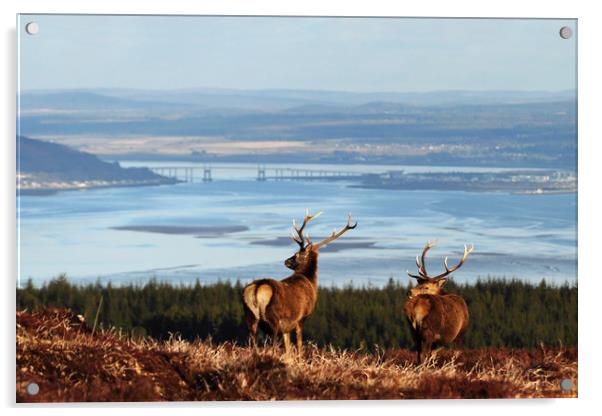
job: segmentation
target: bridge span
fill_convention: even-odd
[[[363,175],[363,173],[338,170],[326,169],[289,168],[262,166],[258,166],[255,172],[254,168],[235,166],[207,165],[202,166],[197,165],[193,166],[154,166],[146,168],[160,175],[180,180],[186,182],[211,182],[214,178],[214,173],[219,179],[219,170],[242,170],[249,171],[251,174],[256,173],[255,178],[257,181],[280,180],[335,180],[358,179]]]

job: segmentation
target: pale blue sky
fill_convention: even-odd
[[[368,18],[297,18],[101,16],[22,15],[18,21],[21,89],[106,88],[171,89],[198,87],[257,89],[275,88],[362,91],[501,90],[560,90],[576,88],[576,36],[564,41],[558,33],[561,26],[569,26],[576,32],[576,20],[426,19]],[[23,31],[28,21],[37,21],[40,31],[32,37]]]

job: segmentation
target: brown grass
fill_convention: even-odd
[[[497,398],[542,397],[577,397],[577,347],[533,350],[482,349],[457,351],[442,350],[426,364],[419,366],[414,364],[415,354],[407,350],[392,350],[372,354],[306,346],[303,358],[284,357],[264,347],[257,354],[248,348],[226,343],[217,346],[207,341],[191,343],[176,339],[165,342],[123,339],[114,331],[104,331],[94,334],[84,322],[66,309],[34,312],[17,312],[17,402],[100,401],[265,400],[331,399]],[[35,381],[40,387],[40,393],[32,397],[26,393],[26,385]],[[564,393],[559,387],[561,380],[566,378],[573,380],[574,389]]]

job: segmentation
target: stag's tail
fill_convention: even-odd
[[[273,289],[268,283],[253,282],[245,287],[243,291],[243,300],[248,309],[251,311],[257,320],[265,320],[265,311],[273,296]]]

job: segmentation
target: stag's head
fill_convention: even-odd
[[[307,233],[304,236],[303,232],[308,223],[323,213],[321,212],[314,215],[310,215],[307,209],[304,220],[299,228],[293,219],[293,226],[294,230],[291,234],[291,238],[299,245],[299,250],[284,262],[286,267],[293,270],[304,269],[309,262],[316,258],[320,248],[342,236],[346,231],[356,228],[357,222],[352,224],[351,214],[348,215],[348,221],[345,227],[338,231],[334,230],[332,234],[327,238],[317,243],[312,242]]]
[[[425,263],[426,254],[430,248],[434,246],[436,242],[427,241],[421,256],[416,256],[416,264],[418,268],[418,275],[415,275],[408,272],[408,275],[413,278],[417,279],[417,285],[408,291],[408,296],[410,299],[416,296],[429,294],[432,295],[436,295],[440,294],[444,285],[448,280],[447,276],[448,276],[462,266],[466,260],[469,254],[473,251],[474,247],[472,244],[469,248],[466,244],[464,247],[464,253],[459,263],[455,266],[451,268],[448,265],[448,258],[446,257],[444,261],[445,272],[432,277],[427,274]]]

